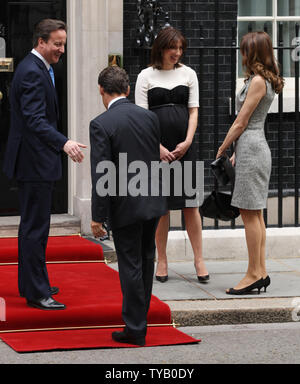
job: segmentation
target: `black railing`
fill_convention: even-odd
[[[207,182],[208,179],[213,180],[209,165],[213,161],[219,147],[225,135],[224,130],[220,132],[220,125],[226,125],[227,131],[236,117],[236,99],[238,71],[237,63],[239,47],[237,45],[237,26],[232,27],[231,45],[225,46],[218,46],[219,39],[218,18],[219,12],[216,1],[215,17],[216,23],[214,45],[206,45],[203,37],[199,39],[199,45],[188,48],[185,59],[189,59],[190,54],[196,55],[194,51],[198,51],[198,63],[194,67],[197,71],[200,87],[199,129],[197,133],[199,146],[199,160],[205,161],[205,189],[208,194],[214,186],[214,181]],[[268,115],[265,125],[265,133],[268,141],[270,123],[277,125],[277,142],[276,147],[271,148],[273,156],[273,163],[272,188],[271,195],[278,198],[277,210],[278,222],[268,225],[268,210],[264,209],[264,218],[267,226],[282,227],[286,225],[299,227],[299,177],[300,127],[299,104],[299,60],[294,60],[294,68],[295,91],[294,95],[295,103],[295,111],[288,114],[294,125],[294,134],[293,159],[294,163],[293,182],[289,181],[289,188],[284,181],[284,140],[285,114],[283,109],[284,91],[278,96],[278,112],[272,114],[271,123]],[[220,73],[220,58],[224,55],[230,78],[230,88],[226,94],[226,98],[229,102],[227,115],[224,122],[224,110],[221,114],[219,109],[225,107],[220,102],[219,92],[224,90],[219,77]],[[203,143],[203,135],[208,131],[207,115],[205,115],[206,90],[202,87],[209,76],[209,88],[213,94],[209,107],[214,112],[210,115],[209,126],[213,125],[212,138],[209,144],[209,156],[203,157],[204,150],[208,152]],[[278,61],[283,74],[284,64],[283,58],[285,50],[291,53],[296,50],[296,46],[284,46],[283,33],[283,23],[279,23],[278,46],[273,49],[277,52]],[[294,220],[288,224],[284,223],[283,216],[283,204],[287,188],[290,196],[294,197]],[[150,48],[138,50],[140,69],[146,68],[150,61]],[[204,228],[219,228],[220,223],[216,220],[213,225],[205,225]],[[299,24],[295,25],[295,33],[299,46]],[[233,220],[228,226],[234,229],[237,224]],[[184,219],[182,214],[182,228],[185,228]],[[205,67],[209,62],[210,70]],[[267,33],[267,24],[263,28]],[[229,227],[222,223],[222,227]],[[203,36],[201,30],[199,36]],[[274,133],[272,133],[274,142]]]
[[[237,68],[237,56],[239,48],[236,41],[237,32],[236,27],[232,27],[232,42],[231,46],[205,46],[205,41],[203,38],[201,46],[197,47],[199,50],[199,68],[198,72],[200,88],[200,113],[199,128],[200,132],[205,129],[205,124],[203,121],[203,104],[205,99],[201,87],[206,75],[203,67],[206,60],[207,51],[210,57],[213,50],[214,61],[213,88],[214,92],[213,113],[213,142],[211,145],[215,154],[221,142],[219,129],[220,125],[219,101],[220,81],[218,77],[219,71],[219,62],[220,54],[225,54],[230,55],[231,65],[231,83],[230,110],[228,122],[232,123],[236,117],[236,103],[235,103],[237,88],[236,90]],[[284,177],[284,158],[283,154],[284,146],[284,118],[285,114],[283,108],[284,90],[278,97],[278,112],[274,114],[273,121],[277,122],[277,147],[275,153],[277,153],[277,158],[273,156],[273,162],[277,163],[277,190],[273,191],[273,195],[277,196],[278,200],[277,211],[278,217],[278,221],[277,225],[273,223],[273,226],[283,227],[283,210],[284,188],[283,175]],[[299,226],[299,155],[300,145],[299,140],[300,131],[299,108],[299,59],[294,61],[294,69],[295,91],[294,95],[295,103],[295,109],[293,114],[294,132],[294,184],[292,188],[294,200],[294,222],[287,225]],[[283,62],[284,51],[295,52],[296,46],[284,46],[283,35],[283,23],[279,23],[278,47],[273,48],[277,53],[279,65],[282,73],[284,69],[284,60]],[[299,24],[295,25],[295,36],[299,45]],[[268,141],[269,122],[267,118],[265,126],[265,134]],[[199,153],[202,154],[201,132],[199,135]],[[268,212],[266,208],[264,215],[266,225],[268,225]],[[213,227],[217,229],[219,226],[218,220]],[[231,227],[235,228],[235,222],[231,222]]]

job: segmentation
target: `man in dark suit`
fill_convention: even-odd
[[[33,41],[34,48],[17,67],[10,91],[11,115],[11,124],[4,165],[4,171],[8,177],[17,179],[19,188],[21,219],[18,238],[19,268],[19,275],[18,279],[20,295],[26,298],[29,306],[47,310],[54,310],[65,309],[64,305],[54,300],[51,296],[59,292],[57,287],[50,287],[46,264],[45,255],[48,238],[50,222],[52,193],[54,182],[62,177],[61,154],[63,150],[76,162],[81,162],[84,157],[80,148],[85,146],[68,139],[58,131],[59,110],[53,70],[50,64],[56,64],[64,52],[67,36],[65,23],[57,20],[45,19],[36,26]]]
[[[102,224],[108,220],[112,231],[118,259],[120,281],[123,295],[123,303],[122,314],[125,325],[125,329],[121,332],[113,332],[112,337],[116,341],[144,346],[147,327],[147,314],[149,309],[152,291],[155,253],[155,233],[159,218],[167,212],[166,201],[161,195],[151,197],[151,186],[154,182],[151,178],[151,164],[160,162],[160,129],[158,120],[155,114],[133,104],[126,98],[130,92],[128,76],[124,70],[115,66],[106,68],[99,76],[100,94],[107,111],[93,120],[90,125],[91,159],[92,191],[92,230],[95,237],[101,237],[107,233]],[[140,178],[140,182],[147,186],[147,193],[131,193],[130,189],[134,184],[135,177]],[[138,175],[128,172],[124,159],[130,164],[141,164],[146,166],[141,168],[142,174]],[[104,181],[106,177],[110,186],[107,194]],[[110,175],[104,171],[106,167],[111,170]]]

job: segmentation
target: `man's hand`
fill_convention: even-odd
[[[81,163],[83,161],[84,157],[84,155],[80,148],[87,148],[87,146],[83,144],[70,140],[68,140],[65,145],[63,149],[66,154],[75,162]]]
[[[103,223],[100,223],[92,221],[91,224],[91,226],[92,232],[95,238],[98,238],[103,237],[107,235],[107,231],[103,228]]]

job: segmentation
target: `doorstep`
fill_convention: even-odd
[[[51,215],[50,236],[63,236],[79,234],[81,231],[81,223],[80,219],[74,216],[67,214],[54,214],[56,215]],[[7,237],[18,237],[18,229],[20,220],[20,216],[13,216],[11,217],[0,217],[0,237],[4,238]]]

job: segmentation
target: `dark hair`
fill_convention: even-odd
[[[52,19],[44,19],[37,24],[34,29],[33,38],[33,46],[34,48],[38,46],[38,42],[40,38],[44,40],[46,42],[48,42],[51,33],[56,31],[58,30],[62,30],[67,31],[67,27],[66,23],[60,20]]]
[[[125,70],[117,66],[111,66],[104,69],[100,74],[98,80],[98,84],[103,88],[106,93],[110,95],[117,94],[119,95],[127,93],[129,84],[129,78]]]
[[[161,30],[158,34],[155,40],[152,48],[151,57],[151,62],[150,66],[151,66],[157,69],[162,69],[163,63],[163,51],[167,49],[171,49],[175,47],[179,41],[181,42],[184,53],[187,47],[187,43],[185,37],[181,33],[181,32],[172,27],[168,27]],[[176,69],[181,65],[178,62],[175,66]]]
[[[243,56],[243,66],[245,70],[246,79],[253,75],[260,75],[271,83],[274,90],[278,95],[281,92],[284,86],[284,80],[280,75],[280,71],[274,55],[271,37],[265,32],[260,31],[258,32],[251,32],[245,35],[241,40],[240,49]]]

